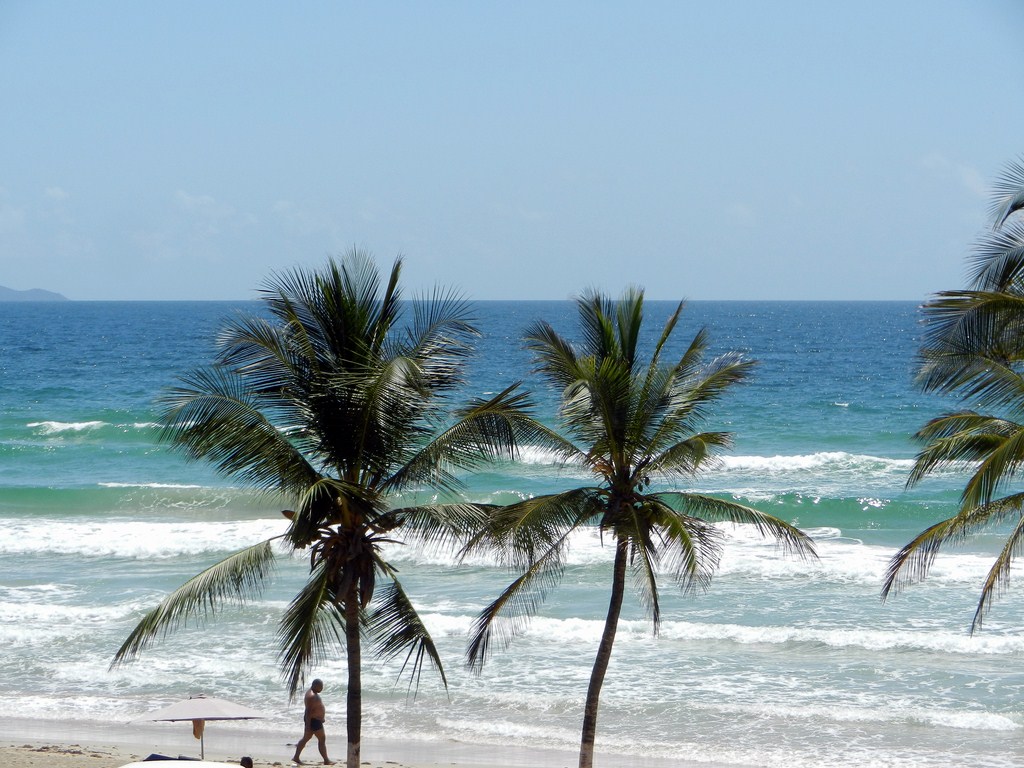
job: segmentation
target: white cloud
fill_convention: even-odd
[[[982,175],[976,168],[968,166],[959,166],[958,170],[961,180],[965,187],[979,197],[987,197],[991,192],[991,188]]]
[[[961,186],[973,195],[982,198],[987,197],[991,191],[982,174],[973,166],[957,163],[938,153],[932,153],[922,158],[921,165],[926,169],[934,172],[939,175],[951,177],[961,184]]]
[[[197,213],[205,217],[213,219],[222,219],[227,218],[235,214],[235,210],[232,206],[219,202],[213,197],[206,195],[192,195],[182,190],[178,190],[175,195],[175,199],[179,207],[183,210]]]
[[[45,188],[45,196],[53,200],[60,201],[67,199],[69,195],[64,189],[58,186],[53,186]]]
[[[283,223],[301,236],[307,236],[316,232],[323,231],[326,227],[324,222],[320,220],[320,217],[288,200],[278,200],[272,206],[271,210]]]
[[[209,195],[193,195],[183,190],[178,190],[175,194],[174,199],[178,209],[184,213],[189,222],[188,226],[195,227],[195,233],[202,237],[210,237],[219,235],[224,231],[228,231],[257,226],[260,219],[254,214],[239,210],[230,204],[224,203]]]
[[[743,203],[735,203],[730,205],[727,214],[729,222],[737,225],[749,227],[755,226],[759,220],[753,207]]]
[[[6,190],[0,187],[0,234],[11,234],[22,229],[24,225],[26,217],[24,208],[13,205],[8,201]]]

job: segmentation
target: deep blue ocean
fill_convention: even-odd
[[[907,491],[917,428],[957,403],[919,393],[912,383],[920,328],[917,306],[908,302],[692,302],[676,332],[677,352],[705,325],[716,351],[738,350],[759,361],[754,377],[716,408],[707,427],[734,432],[735,448],[690,488],[740,499],[796,523],[815,537],[820,562],[786,559],[748,530],[732,527],[720,570],[707,593],[684,597],[664,583],[662,632],[656,637],[635,599],[627,603],[602,700],[597,742],[603,754],[686,759],[749,766],[1007,766],[1024,764],[1023,598],[1012,583],[975,637],[968,632],[981,583],[1001,540],[994,530],[940,556],[929,580],[882,604],[878,596],[885,566],[897,548],[926,526],[953,513],[965,476],[947,471]],[[0,718],[121,722],[195,692],[216,692],[274,714],[262,727],[292,732],[297,712],[277,671],[273,634],[282,610],[303,580],[305,559],[284,557],[263,599],[172,637],[129,667],[108,671],[111,656],[144,611],[184,580],[234,550],[284,530],[280,500],[261,498],[168,451],[157,439],[155,399],[178,375],[211,359],[219,323],[231,312],[260,308],[245,302],[67,302],[0,305]],[[454,567],[450,553],[397,544],[389,554],[441,648],[451,688],[427,677],[413,699],[392,668],[366,664],[364,736],[576,749],[587,679],[606,611],[611,553],[586,531],[574,540],[569,569],[525,635],[494,656],[480,677],[466,673],[462,662],[470,621],[512,576],[485,558]],[[537,387],[520,340],[525,327],[540,317],[572,337],[576,313],[570,302],[482,302],[474,304],[481,336],[465,394],[494,392],[521,378],[534,393],[540,417],[554,418],[554,395]],[[511,463],[464,478],[469,499],[496,503],[570,486],[582,480],[538,449]],[[316,675],[336,684],[329,715],[342,742],[344,657],[317,668]],[[655,337],[675,303],[653,302],[647,307],[649,336]]]

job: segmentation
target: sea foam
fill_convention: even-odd
[[[87,557],[114,557],[138,559],[164,558],[213,553],[228,553],[284,533],[287,524],[282,520],[261,519],[245,521],[163,522],[149,522],[119,519],[111,522],[52,520],[34,518],[30,520],[15,520],[0,529],[0,554],[23,555],[48,553],[52,555],[75,555]]]
[[[105,422],[99,421],[71,422],[72,423],[53,421],[43,421],[39,422],[33,422],[25,425],[30,428],[35,429],[42,435],[57,434],[64,432],[80,432],[100,429],[109,425]]]

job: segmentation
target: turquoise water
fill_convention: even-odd
[[[635,602],[626,608],[603,698],[598,740],[603,752],[766,766],[999,766],[1020,764],[1024,600],[1012,587],[997,604],[981,634],[967,634],[979,587],[1000,539],[994,531],[938,558],[931,580],[884,604],[877,599],[884,567],[896,548],[927,525],[953,512],[964,477],[946,472],[909,491],[903,489],[915,450],[910,434],[951,404],[917,393],[912,384],[918,317],[913,303],[694,302],[684,314],[680,348],[700,325],[708,325],[716,350],[739,349],[760,361],[753,381],[730,396],[709,426],[735,432],[736,448],[692,487],[753,503],[801,526],[816,537],[820,562],[787,561],[746,530],[732,528],[720,571],[707,594],[684,598],[665,586],[662,631],[657,639]],[[249,703],[274,715],[266,726],[291,730],[297,714],[275,669],[274,623],[303,578],[303,558],[284,558],[263,599],[171,639],[128,668],[108,671],[110,657],[141,614],[171,588],[234,549],[283,531],[279,501],[255,498],[199,465],[185,463],[156,442],[154,399],[178,374],[210,358],[219,320],[246,303],[76,303],[0,305],[0,649],[0,717],[120,721],[202,690]],[[365,735],[575,749],[586,683],[606,608],[609,553],[586,531],[576,538],[565,578],[527,632],[475,677],[461,667],[467,632],[474,615],[511,577],[484,557],[455,569],[448,553],[396,545],[390,553],[442,650],[451,690],[427,678],[414,700],[390,667],[367,666]],[[529,362],[518,341],[523,328],[540,316],[571,335],[574,309],[563,302],[486,302],[475,305],[484,336],[466,390],[480,395],[529,376]],[[579,480],[539,451],[466,479],[468,497],[481,501],[504,501],[569,486]],[[315,672],[328,681],[330,719],[340,740],[345,660],[340,656]],[[536,392],[540,416],[554,413],[551,393]],[[675,305],[655,302],[648,315],[659,322]]]

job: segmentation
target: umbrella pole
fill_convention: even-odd
[[[204,733],[203,733],[200,738],[201,742],[201,760],[205,760],[205,754],[204,737]]]

